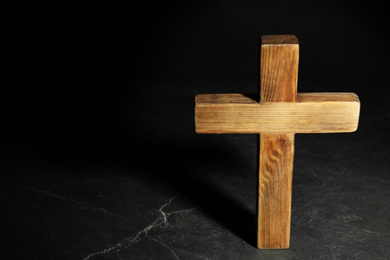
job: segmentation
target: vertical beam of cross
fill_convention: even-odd
[[[262,133],[260,136],[260,144],[258,200],[258,221],[257,244],[258,248],[288,248],[290,237],[292,181],[294,150],[294,133],[278,134],[272,134]],[[263,104],[267,102],[295,102],[297,95],[297,83],[298,71],[299,49],[297,37],[289,35],[284,37],[268,36],[262,36],[261,41],[260,92],[260,103]]]

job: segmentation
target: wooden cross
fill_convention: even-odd
[[[261,37],[260,94],[260,102],[255,101],[241,94],[207,94],[197,95],[195,99],[195,127],[197,133],[223,134],[228,133],[255,133],[260,134],[258,201],[257,216],[258,220],[257,235],[257,247],[265,249],[280,249],[289,247],[290,237],[292,182],[295,133],[322,133],[351,132],[356,131],[359,119],[360,103],[358,96],[353,93],[297,93],[297,85],[299,50],[298,39],[293,35],[267,35]]]

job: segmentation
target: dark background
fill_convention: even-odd
[[[5,74],[12,74],[4,98],[10,103],[5,114],[12,121],[11,132],[31,123],[38,128],[47,123],[59,128],[67,128],[78,136],[104,138],[120,131],[134,131],[142,136],[145,129],[134,127],[133,117],[145,122],[144,115],[151,115],[155,117],[179,115],[188,118],[192,116],[191,103],[186,94],[222,92],[244,92],[240,86],[231,89],[224,89],[223,83],[211,85],[209,78],[228,82],[233,78],[246,78],[250,84],[249,92],[258,92],[259,50],[260,36],[267,34],[295,34],[300,42],[299,91],[349,91],[357,93],[363,101],[362,111],[388,106],[386,90],[389,54],[387,47],[387,19],[384,6],[374,1],[350,4],[331,1],[316,3],[309,1],[211,1],[206,4],[185,1],[172,3],[137,4],[126,6],[85,5],[44,7],[24,6],[16,9],[13,18],[8,21],[10,37],[6,37],[10,47],[3,51],[11,57]],[[172,127],[172,122],[168,121],[152,130],[157,136],[160,131]],[[147,127],[154,128],[158,122],[149,122]],[[326,86],[318,88],[319,81],[326,82]],[[197,80],[200,87],[188,86]],[[172,86],[172,80],[182,87]],[[175,123],[183,124],[182,118]]]
[[[132,3],[128,5],[82,4],[9,6],[3,36],[4,46],[2,136],[3,181],[2,198],[7,213],[1,228],[6,231],[6,246],[18,256],[33,256],[37,259],[79,259],[132,237],[159,216],[158,208],[174,193],[195,208],[199,208],[250,245],[251,256],[256,257],[252,235],[245,234],[245,230],[254,229],[252,224],[237,227],[236,220],[249,223],[254,221],[256,150],[257,137],[253,135],[195,135],[193,112],[195,95],[201,93],[258,93],[260,36],[268,34],[295,34],[300,42],[298,92],[356,92],[362,103],[359,130],[351,135],[298,135],[296,152],[302,159],[296,163],[294,182],[311,184],[313,180],[305,174],[305,165],[332,165],[325,155],[337,148],[337,157],[350,162],[349,167],[359,158],[358,166],[376,178],[374,184],[389,181],[389,104],[387,100],[389,85],[388,17],[386,3],[377,1],[359,1],[352,4],[336,1],[212,1],[205,3],[194,1]],[[238,180],[222,175],[211,181],[200,176],[193,166],[203,165],[210,175],[222,167],[227,173],[250,166],[242,182],[252,184],[246,196],[251,211],[227,216],[229,206],[239,211],[240,203],[231,203],[226,193],[218,189],[218,180],[230,187]],[[170,259],[172,252],[166,248],[169,242],[141,246],[134,252],[122,251],[124,259],[148,259],[147,254],[158,244],[160,259]],[[232,242],[227,238],[207,255],[206,248],[199,248],[199,254],[183,255],[183,259],[197,259],[195,255],[217,259],[220,251],[230,250]],[[99,220],[96,209],[116,208],[129,222]],[[387,257],[389,253],[381,234],[370,242],[384,247],[359,252],[366,257]],[[347,246],[344,252],[317,248],[325,258],[350,256],[353,249]],[[389,209],[385,207],[380,214],[379,229],[388,227]],[[298,248],[308,242],[296,235],[297,246],[292,249],[296,257],[302,256]],[[331,233],[320,238],[310,237],[320,245],[335,235]],[[61,204],[50,202],[53,198],[75,204],[69,209]],[[266,253],[273,259],[284,259],[288,253]],[[389,196],[387,190],[381,190],[372,200]],[[140,209],[132,204],[121,205],[125,200],[140,201]],[[95,212],[84,213],[88,203],[95,205]],[[314,251],[307,249],[306,257],[319,258]],[[95,231],[102,223],[108,228],[102,233]],[[164,189],[167,182],[170,192],[152,193]],[[143,195],[145,187],[152,187],[149,195]],[[232,254],[230,259],[242,259],[240,254]],[[103,193],[112,199],[97,199]],[[228,194],[240,194],[232,187]],[[309,156],[318,153],[318,161]],[[359,198],[368,198],[368,190]],[[153,206],[143,201],[157,201]],[[301,198],[298,190],[293,195]],[[376,214],[366,218],[379,218]],[[352,232],[347,228],[339,232]],[[294,234],[300,234],[297,227]]]

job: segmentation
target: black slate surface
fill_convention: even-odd
[[[14,18],[7,21],[4,36],[4,78],[2,88],[1,147],[1,246],[4,259],[295,259],[390,259],[390,118],[387,39],[387,15],[381,3],[374,1],[349,4],[338,1],[315,2],[253,1],[210,1],[206,4],[195,2],[140,3],[129,6],[89,5],[65,6],[17,6],[6,10]],[[254,98],[258,97],[259,37],[265,34],[296,34],[300,42],[299,92],[355,92],[360,96],[362,107],[358,132],[345,134],[296,134],[290,249],[281,250],[260,250],[255,247],[256,229],[257,135],[197,135],[194,131],[194,96],[201,93],[243,93]]]
[[[388,111],[366,111],[362,95],[362,113],[358,132],[346,134],[297,134],[294,168],[291,239],[291,247],[285,250],[260,250],[255,248],[256,223],[257,135],[195,135],[193,127],[193,100],[194,90],[204,91],[211,80],[207,79],[185,82],[171,78],[169,95],[174,104],[163,107],[138,104],[148,120],[130,118],[144,123],[142,130],[126,130],[97,138],[74,137],[67,130],[46,122],[32,122],[21,129],[20,135],[12,134],[19,142],[9,142],[5,149],[6,166],[3,170],[1,196],[5,219],[0,223],[4,234],[8,234],[4,244],[16,259],[386,259],[390,256],[389,243],[390,217],[389,192],[390,175],[388,135],[390,128]],[[241,89],[250,91],[256,84],[252,79],[242,78],[214,84],[229,91],[239,84]],[[149,100],[160,99],[159,93],[148,93]],[[148,84],[161,84],[155,81]]]

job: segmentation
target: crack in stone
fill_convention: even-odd
[[[356,231],[360,233],[369,234],[379,237],[384,236],[387,234],[382,234],[384,233],[369,230],[357,227],[354,226],[348,223],[343,223],[339,222],[337,223],[333,223],[335,224],[342,225],[340,226],[345,226]]]
[[[163,222],[165,228],[168,224],[167,215],[163,210],[164,208],[165,207],[171,204],[171,202],[177,197],[175,196],[174,196],[170,198],[167,203],[166,203],[159,208],[159,212],[161,213],[163,217]]]
[[[85,258],[83,259],[85,260],[92,259],[90,258],[99,255],[103,255],[109,253],[118,253],[121,249],[125,249],[134,244],[140,241],[147,236],[147,233],[151,230],[161,224],[161,219],[158,219],[140,231],[134,236],[130,238],[126,238],[120,242],[108,248],[96,252],[89,255]]]
[[[82,202],[72,199],[56,194],[52,193],[51,192],[38,189],[31,188],[31,190],[37,191],[37,192],[41,193],[64,200],[72,202],[77,204],[86,209],[88,209],[94,211],[100,211],[110,215],[123,217],[122,216],[106,210],[107,209],[97,207],[93,207],[89,206]]]
[[[327,181],[323,178],[318,175],[315,171],[316,170],[310,169],[313,176],[318,179],[322,182],[322,185],[321,186],[325,187],[327,183]]]
[[[172,249],[166,244],[161,241],[147,235],[146,235],[147,237],[160,244],[166,248],[174,255],[175,259],[180,260],[178,256],[176,254],[173,249]]]
[[[180,259],[175,252],[175,250],[188,255],[197,257],[198,258],[206,260],[210,260],[209,259],[203,256],[201,256],[197,254],[186,251],[182,249],[177,248],[169,246],[161,241],[157,239],[150,236],[151,235],[146,235],[148,238],[160,244],[165,247],[170,251],[171,251],[174,256],[177,260],[181,260]],[[191,210],[184,210],[182,211],[178,211],[169,213],[169,214],[173,214],[185,212],[189,211]]]
[[[194,256],[200,259],[209,260],[209,258],[208,258],[204,256],[203,256],[193,253],[180,249],[174,248],[176,250],[182,253],[186,254],[190,256]]]
[[[75,203],[79,205],[83,205],[83,203],[79,201],[72,199],[47,191],[34,188],[26,187],[28,189],[35,191],[39,193],[46,194],[46,195],[54,197],[58,199],[63,200],[69,201]]]
[[[95,207],[91,207],[82,202],[56,194],[49,191],[43,190],[36,188],[26,186],[19,184],[12,183],[8,182],[10,184],[19,186],[24,188],[25,189],[40,193],[62,200],[71,202],[77,204],[86,209],[88,209],[94,211],[100,211],[113,216],[117,216],[122,217],[122,216],[106,210],[107,209]]]
[[[177,259],[179,259],[172,249],[169,246],[162,242],[149,236],[148,233],[152,230],[160,226],[164,228],[168,226],[169,222],[168,223],[168,218],[170,215],[188,212],[194,209],[193,208],[189,209],[176,211],[168,213],[164,212],[164,208],[171,204],[176,197],[177,196],[172,196],[167,202],[160,207],[158,211],[161,213],[161,216],[146,227],[140,231],[134,236],[124,239],[120,242],[110,247],[97,252],[91,254],[87,256],[84,260],[88,260],[95,256],[99,255],[103,255],[109,253],[117,253],[122,250],[124,250],[133,245],[137,243],[146,237],[147,237],[159,243],[171,251]]]

